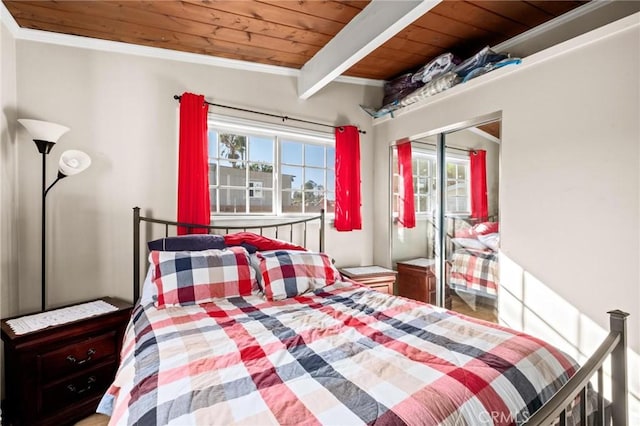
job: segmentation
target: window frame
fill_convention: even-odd
[[[315,216],[319,212],[283,212],[282,204],[283,194],[281,174],[283,163],[281,159],[281,148],[283,141],[302,143],[304,148],[305,145],[318,145],[335,149],[335,138],[333,133],[317,131],[278,124],[264,122],[242,118],[209,113],[207,121],[207,137],[210,130],[220,133],[233,133],[247,136],[247,146],[250,136],[265,137],[273,137],[273,188],[259,188],[262,195],[266,191],[272,191],[272,212],[249,212],[250,203],[249,189],[245,198],[246,204],[243,212],[223,212],[211,211],[211,220],[224,218],[235,219],[263,217],[271,217],[275,218]],[[216,164],[216,184],[209,183],[210,194],[220,193],[220,151],[214,156],[208,158],[217,160],[213,162],[209,161],[209,172],[211,172],[211,165]],[[324,167],[301,165],[302,170],[308,167],[323,170],[325,174],[325,181],[329,180],[327,172],[333,170],[335,182],[335,161],[333,168],[329,168],[327,164],[326,150],[325,149]],[[334,212],[329,212],[325,211],[325,217],[334,217]],[[246,182],[248,189],[250,180],[250,174]],[[328,192],[333,193],[335,202],[335,184],[334,189]],[[219,196],[215,203],[219,210]],[[248,157],[244,162],[249,162]],[[327,189],[325,184],[325,194]]]
[[[412,176],[414,184],[414,206],[416,217],[432,217],[434,213],[427,211],[419,211],[419,198],[422,194],[417,191],[416,184],[420,179],[426,179],[428,184],[438,179],[435,170],[437,166],[436,161],[436,154],[435,150],[421,149],[413,149],[412,155],[418,157],[428,158],[430,163],[429,168],[432,174],[424,176],[417,174],[416,170],[412,170]],[[467,211],[444,212],[447,216],[465,217],[471,215],[471,193],[470,170],[470,161],[468,156],[450,152],[447,152],[445,160],[445,166],[450,162],[460,164],[464,164],[465,168],[467,189],[466,202],[468,207]],[[394,165],[392,172],[392,179],[396,180],[399,179],[397,150],[393,149],[392,167]],[[392,191],[392,208],[393,216],[396,220],[398,216],[397,201],[399,194],[396,187],[396,191]],[[436,202],[434,192],[433,196],[427,195],[427,207],[429,204],[430,197],[432,206]],[[396,183],[391,182],[393,189]]]

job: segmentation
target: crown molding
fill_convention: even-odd
[[[0,19],[6,26],[16,40],[21,40],[53,44],[57,45],[131,55],[189,63],[256,72],[299,78],[300,70],[292,68],[264,64],[185,52],[181,52],[167,49],[92,38],[51,32],[40,30],[21,28],[3,3],[0,0]],[[379,80],[345,76],[340,76],[333,81],[350,84],[383,87],[384,80]]]

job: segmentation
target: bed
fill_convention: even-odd
[[[479,304],[496,310],[499,285],[499,255],[498,251],[500,238],[498,221],[488,219],[482,220],[452,218],[448,228],[452,231],[447,234],[447,250],[446,254],[447,264],[447,285],[468,305],[473,309]]]
[[[569,356],[537,338],[430,305],[378,292],[340,276],[330,257],[323,253],[323,215],[294,222],[305,230],[312,219],[321,222],[312,231],[319,230],[319,251],[307,251],[290,241],[263,237],[263,227],[252,238],[239,238],[224,226],[226,248],[171,251],[151,250],[149,268],[140,291],[140,221],[170,226],[177,223],[142,217],[134,210],[134,292],[137,301],[125,336],[118,375],[100,403],[98,411],[110,416],[110,424],[223,424],[331,424],[340,425],[363,424],[549,424],[558,416],[571,421],[591,415],[604,422],[604,399],[598,396],[593,404],[576,404],[576,400],[587,400],[587,374],[601,370],[602,357],[613,352],[615,380],[622,379],[624,394],[618,382],[614,388],[614,423],[625,424],[626,373],[620,358],[624,352],[624,313],[612,315],[613,330],[594,363],[581,368]],[[208,270],[216,284],[210,295],[199,291],[197,282],[186,289],[179,276],[187,271],[191,281],[200,276],[199,267]],[[247,236],[245,228],[231,230]],[[215,227],[207,227],[211,233],[220,231]]]

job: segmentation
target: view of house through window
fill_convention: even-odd
[[[272,214],[317,213],[324,208],[327,213],[333,213],[335,201],[335,151],[333,138],[329,135],[324,139],[316,137],[311,138],[304,134],[297,135],[289,131],[285,134],[273,129],[256,129],[249,126],[236,126],[226,129],[224,125],[209,124],[209,181],[212,214]]]
[[[412,153],[412,160],[414,195],[415,210],[417,214],[433,214],[436,206],[436,184],[437,180],[436,157],[435,152],[418,151],[414,149]],[[446,214],[470,214],[470,196],[469,159],[461,156],[448,156],[446,160],[447,175]],[[394,150],[393,161],[393,210],[395,215],[398,211],[399,194],[398,187],[398,165],[397,156]]]

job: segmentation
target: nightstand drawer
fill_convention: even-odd
[[[394,285],[396,278],[396,272],[392,270],[378,266],[372,265],[373,266],[352,267],[342,268],[339,270],[342,275],[355,281],[365,285],[380,292],[394,295]]]
[[[42,413],[45,414],[53,412],[60,409],[60,407],[64,407],[80,403],[95,396],[103,394],[110,384],[115,374],[117,367],[116,363],[112,362],[88,371],[71,379],[65,379],[60,381],[53,385],[42,388]]]
[[[39,355],[39,362],[42,379],[45,383],[57,378],[62,377],[91,368],[103,360],[109,357],[115,357],[118,345],[116,331],[111,331],[101,335],[70,344],[60,349]]]
[[[393,288],[394,280],[389,280],[391,281],[382,282],[370,283],[366,283],[370,288],[376,290],[376,291],[388,294],[393,294]]]

